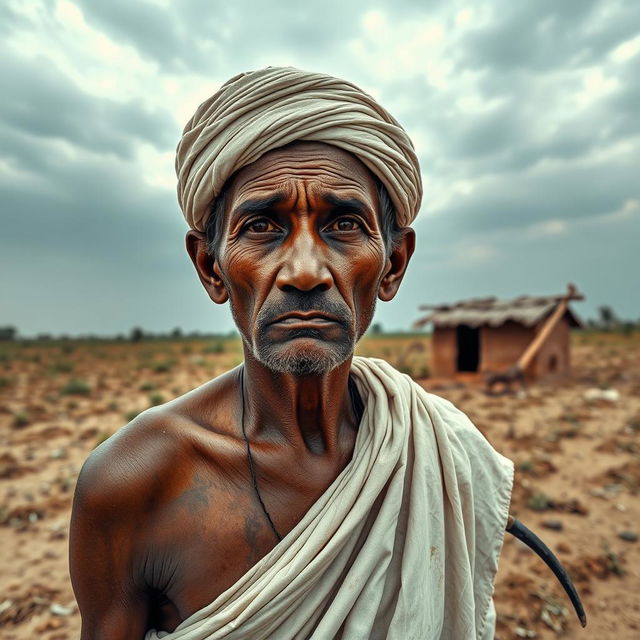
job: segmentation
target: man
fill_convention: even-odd
[[[397,292],[414,249],[414,231],[408,226],[417,214],[421,195],[420,169],[411,142],[398,123],[368,95],[342,79],[290,69],[269,68],[233,78],[200,107],[186,127],[176,155],[179,200],[189,226],[187,249],[206,292],[216,304],[229,302],[243,340],[244,364],[164,406],[146,411],[93,452],[83,468],[77,486],[71,530],[71,574],[83,620],[82,640],[315,638],[465,639],[493,637],[492,588],[508,513],[514,465],[494,451],[466,417],[446,401],[429,394],[383,361],[353,357],[354,346],[373,318],[376,299],[391,301]]]

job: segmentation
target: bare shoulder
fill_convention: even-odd
[[[83,638],[106,637],[121,638],[142,637],[149,621],[153,593],[165,590],[176,574],[182,529],[176,522],[198,495],[200,478],[205,477],[210,484],[205,488],[214,491],[216,485],[215,464],[210,464],[233,438],[229,430],[235,407],[229,399],[234,397],[234,376],[227,374],[169,403],[145,411],[94,450],[85,462],[78,478],[71,521],[69,550],[71,580],[82,615]],[[206,517],[206,513],[200,512],[197,517]]]
[[[142,512],[148,514],[176,489],[177,476],[186,476],[193,457],[198,455],[198,449],[204,447],[214,451],[217,446],[223,449],[229,436],[230,395],[233,388],[233,372],[229,372],[166,404],[146,410],[95,449],[86,460],[79,475],[74,503],[74,511],[80,509],[100,512],[102,516],[121,513]]]
[[[180,438],[176,437],[175,418],[170,412],[155,407],[144,412],[95,449],[89,456],[82,467],[77,483],[75,505],[96,510],[108,510],[125,506],[142,506],[145,497],[153,488],[160,478],[170,479],[165,476],[171,469],[170,461],[172,456],[179,455]]]

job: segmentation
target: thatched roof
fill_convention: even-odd
[[[485,326],[498,327],[509,321],[529,327],[533,327],[550,315],[564,296],[537,297],[527,296],[522,296],[512,300],[499,300],[495,297],[471,299],[449,304],[436,305],[428,307],[420,307],[432,309],[431,313],[417,321],[413,326],[420,327],[432,322],[435,327],[454,327],[460,325],[465,325],[473,327]],[[583,327],[582,323],[569,307],[565,316],[571,327]]]

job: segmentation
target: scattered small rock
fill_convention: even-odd
[[[586,390],[583,395],[583,398],[587,401],[591,402],[600,400],[611,403],[616,403],[620,399],[620,395],[618,391],[614,389],[606,389],[592,388]]]
[[[562,521],[558,520],[546,520],[542,522],[542,526],[549,529],[553,530],[560,531],[563,529],[563,525]]]
[[[13,604],[13,600],[4,600],[4,601],[0,603],[0,615],[9,609],[10,609]]]
[[[543,606],[540,616],[540,618],[544,623],[558,634],[563,632],[568,615],[566,607],[557,603],[546,601]]]
[[[623,540],[629,542],[637,542],[638,538],[638,534],[634,532],[630,531],[622,531],[618,533],[618,537]]]
[[[58,616],[66,617],[72,615],[74,612],[74,607],[67,607],[56,603],[52,603],[50,607],[50,611],[53,615]]]
[[[577,499],[571,499],[567,501],[558,505],[563,511],[580,515],[588,515],[589,511],[587,507]]]
[[[592,496],[601,498],[606,500],[616,496],[624,489],[623,485],[616,483],[612,484],[608,484],[602,487],[597,487],[591,490],[590,493]]]
[[[49,528],[50,534],[48,539],[53,540],[65,539],[67,535],[66,531],[66,527],[64,523],[57,523],[50,526]]]

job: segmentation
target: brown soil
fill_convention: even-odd
[[[371,337],[362,342],[358,352],[385,358],[400,369],[413,374],[428,390],[448,398],[466,412],[496,448],[516,463],[516,482],[511,512],[544,539],[569,570],[583,598],[589,622],[583,631],[558,583],[539,558],[511,536],[506,536],[494,595],[498,613],[497,638],[566,638],[631,640],[640,637],[640,542],[632,539],[640,531],[640,336],[580,335],[573,338],[574,373],[570,380],[530,387],[526,394],[488,396],[473,378],[455,381],[427,379],[429,338]],[[239,343],[221,340],[210,342],[100,343],[0,344],[0,567],[0,638],[8,640],[28,639],[65,640],[79,637],[80,620],[68,577],[67,548],[70,507],[77,474],[88,453],[141,409],[176,396],[241,362]],[[594,387],[616,388],[620,395],[619,401],[585,400],[584,391]]]

